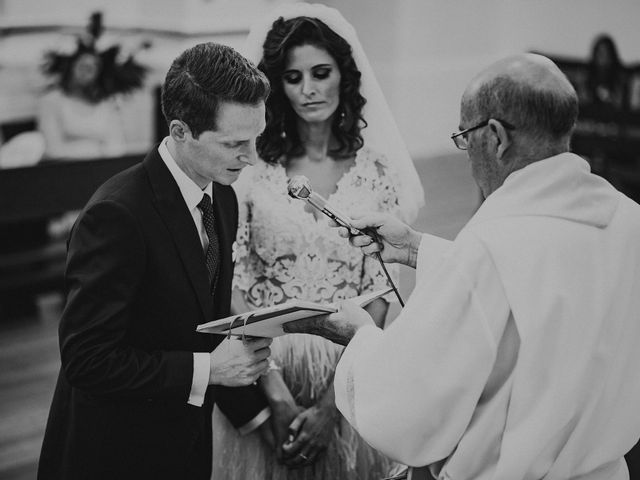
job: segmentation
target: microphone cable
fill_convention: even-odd
[[[379,262],[387,279],[389,285],[392,289],[398,300],[402,308],[404,308],[405,304],[396,286],[387,270],[383,260],[379,251],[374,253]],[[376,231],[372,228],[368,228],[363,231],[364,234],[371,236],[378,245],[382,248],[382,244],[380,241]]]
[[[314,192],[307,177],[300,175],[296,175],[288,180],[287,190],[290,197],[308,202],[312,206],[326,215],[337,223],[352,232],[361,233],[370,236],[382,249],[383,245],[379,240],[377,233],[373,228],[366,228],[362,231],[351,227],[351,220],[346,216],[333,207],[322,197]],[[404,307],[405,305],[394,283],[383,262],[380,252],[376,252],[376,256],[386,276],[388,283],[395,294],[401,306]]]

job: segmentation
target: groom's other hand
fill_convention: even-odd
[[[220,343],[210,354],[210,369],[209,384],[216,384],[234,387],[249,385],[256,381],[268,369],[268,359],[271,352],[269,346],[273,340],[269,338],[254,338],[242,340],[234,338],[229,338]]]

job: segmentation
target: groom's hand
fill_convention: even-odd
[[[269,338],[254,338],[242,340],[233,338],[223,340],[210,354],[210,369],[209,384],[216,384],[234,387],[249,385],[256,381],[268,369],[268,358],[271,352],[269,346],[273,340]]]

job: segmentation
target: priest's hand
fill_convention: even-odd
[[[368,325],[375,325],[374,321],[366,311],[353,302],[346,300],[339,304],[339,308],[338,312],[326,315],[322,315],[284,323],[283,328],[286,333],[305,333],[321,336],[341,345],[347,345],[359,328]]]
[[[384,263],[401,263],[415,268],[418,248],[422,238],[421,234],[391,215],[380,213],[369,213],[359,216],[353,216],[352,221],[352,226],[365,233],[360,235],[352,235],[348,229],[340,226],[334,221],[330,221],[330,226],[339,227],[340,237],[349,238],[353,246],[361,248],[363,253],[367,255],[372,255],[379,251]]]

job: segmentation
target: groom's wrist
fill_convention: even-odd
[[[247,423],[237,428],[240,435],[245,435],[253,431],[259,427],[270,418],[271,414],[271,410],[268,406],[261,411],[251,420]]]
[[[187,403],[201,408],[204,402],[204,398],[209,381],[210,375],[210,369],[209,354],[205,352],[193,352],[193,367],[192,384]]]

